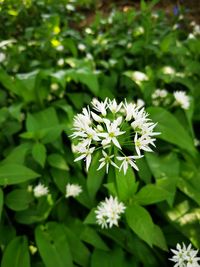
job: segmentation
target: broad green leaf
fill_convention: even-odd
[[[157,203],[168,199],[171,195],[168,191],[156,185],[151,184],[144,186],[135,196],[135,198],[140,205],[148,205]]]
[[[0,166],[0,185],[5,185],[3,186],[14,184],[18,184],[29,180],[34,179],[40,176],[39,174],[28,168],[22,165],[14,164],[5,164]]]
[[[93,228],[86,226],[82,233],[81,232],[80,239],[83,241],[95,247],[96,248],[106,251],[109,251],[109,249],[105,242],[103,240],[97,232]]]
[[[140,206],[136,204],[131,204],[126,210],[126,218],[129,226],[141,239],[145,241],[146,241],[151,247],[153,243],[154,229],[154,224],[150,215],[147,210]]]
[[[48,217],[50,212],[51,212],[53,203],[51,196],[51,195],[46,196],[48,197],[44,196],[37,200],[39,201],[34,203],[28,209],[21,211],[16,212],[16,216],[15,217],[17,222],[21,224],[27,224],[27,225],[35,223],[42,222]]]
[[[35,234],[36,242],[39,252],[46,267],[73,267],[71,252],[65,232],[64,226],[60,224],[52,222],[49,222],[49,223],[43,226],[38,226],[36,229]]]
[[[11,209],[15,211],[17,211],[24,210],[28,208],[29,204],[33,199],[32,194],[26,189],[16,189],[7,194],[5,200],[5,204]]]
[[[7,156],[2,162],[3,163],[8,163],[23,164],[25,160],[26,155],[30,147],[30,144],[26,143],[24,144],[22,144],[18,146],[14,147],[13,148],[9,154]]]
[[[41,143],[35,143],[32,149],[32,154],[34,159],[35,159],[43,168],[45,163],[46,157],[46,147]]]
[[[50,154],[47,159],[50,166],[54,167],[55,168],[68,171],[69,169],[69,168],[64,157],[61,154],[53,153],[54,154]]]
[[[154,225],[154,237],[153,244],[162,249],[166,251],[168,250],[167,248],[167,244],[165,238],[165,237],[161,229],[158,225]]]
[[[124,175],[123,171],[119,171],[118,169],[115,169],[116,182],[118,195],[120,200],[124,201],[128,200],[131,196],[133,196],[137,189],[138,185],[135,181],[135,177],[133,169],[129,166],[125,175]]]
[[[11,241],[6,248],[5,252],[4,252],[1,264],[1,267],[30,267],[30,258],[28,248],[28,242],[26,237],[22,236],[18,236]]]
[[[88,266],[89,261],[90,253],[87,247],[81,242],[79,237],[71,230],[67,227],[64,228],[64,229],[67,237],[70,248],[72,254],[73,260],[81,266]]]
[[[3,207],[4,197],[2,189],[0,187],[0,221],[1,223],[1,218]]]
[[[191,155],[195,157],[196,155],[196,149],[194,148],[194,144],[193,140],[185,129],[176,118],[175,116],[170,113],[166,110],[160,107],[150,107],[149,109],[148,107],[148,112],[150,115],[151,119],[155,122],[157,122],[156,131],[160,132],[162,134],[158,135],[158,139],[159,138],[169,142],[175,145],[191,154]]]
[[[125,260],[123,250],[120,248],[116,248],[118,249],[113,249],[109,252],[103,251],[96,249],[94,251],[91,260],[91,267],[103,267],[101,266],[108,267],[118,267],[125,266]]]
[[[99,160],[101,157],[101,156],[100,152],[97,152],[94,156],[91,163],[88,173],[87,178],[87,182],[86,182],[89,195],[91,199],[92,200],[94,201],[96,194],[102,183],[105,173],[105,169],[103,168],[98,171],[97,171],[99,164]]]

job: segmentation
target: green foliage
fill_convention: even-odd
[[[0,147],[1,151],[0,166],[0,258],[2,267],[70,267],[74,266],[91,267],[142,267],[168,266],[169,249],[178,243],[190,241],[195,247],[200,248],[199,228],[200,200],[199,144],[194,139],[200,139],[199,129],[200,119],[200,92],[199,88],[200,76],[200,40],[198,35],[189,23],[186,17],[174,16],[167,18],[164,12],[154,7],[158,1],[141,1],[140,7],[119,8],[114,6],[108,15],[98,11],[91,21],[86,15],[98,10],[100,1],[34,0],[19,1],[5,0],[0,3],[0,64]],[[155,153],[146,152],[143,158],[137,160],[138,172],[129,167],[126,174],[111,167],[107,176],[105,169],[97,170],[101,156],[100,149],[92,157],[92,162],[87,173],[82,162],[74,162],[76,154],[71,142],[73,118],[82,108],[90,104],[94,97],[104,100],[106,97],[120,101],[126,98],[127,102],[135,102],[139,99],[144,100],[150,118],[156,123],[156,131],[161,133],[157,137]],[[121,219],[118,226],[111,229],[102,229],[96,224],[95,211],[96,205],[110,195],[115,196],[126,206],[125,215]],[[184,109],[176,102],[173,93],[176,91],[184,91],[190,98],[190,105],[188,109]],[[66,187],[68,183],[81,185],[82,193],[75,198],[66,198]],[[49,191],[47,195],[37,198],[34,194],[35,187],[40,183],[48,187]],[[153,97],[157,88],[167,90],[167,98],[158,100]],[[133,152],[133,145],[126,145],[128,155]]]

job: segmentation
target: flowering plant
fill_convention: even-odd
[[[135,169],[138,170],[135,160],[141,158],[143,151],[152,151],[151,146],[155,146],[155,136],[160,133],[153,131],[156,124],[152,122],[145,110],[145,109],[132,103],[127,103],[127,101],[121,102],[118,104],[115,99],[111,100],[107,98],[103,101],[100,101],[96,99],[93,99],[92,104],[92,109],[89,107],[83,108],[82,113],[75,116],[73,126],[73,133],[71,136],[76,142],[73,150],[79,155],[75,160],[75,162],[85,158],[86,163],[87,172],[91,163],[92,155],[96,150],[102,150],[102,158],[98,161],[100,162],[97,171],[106,166],[106,173],[108,173],[109,167],[111,165],[118,169],[126,174],[129,164]],[[125,153],[130,147],[131,155]]]

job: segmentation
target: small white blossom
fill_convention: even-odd
[[[86,163],[86,170],[88,171],[90,165],[91,163],[92,155],[93,151],[94,153],[95,147],[90,148],[86,148],[81,146],[79,148],[79,153],[81,153],[81,156],[80,156],[74,160],[75,162],[80,160],[85,159]]]
[[[128,165],[130,165],[135,169],[138,171],[139,170],[134,160],[135,159],[141,158],[143,156],[125,156],[123,157],[119,156],[116,158],[120,161],[122,161],[122,162],[119,168],[119,170],[120,172],[122,168],[124,172],[124,176],[126,174],[128,167]]]
[[[78,49],[81,51],[85,51],[86,47],[84,44],[80,43],[79,45],[78,43]]]
[[[108,155],[103,149],[102,154],[103,152],[103,158],[102,158],[98,161],[101,162],[97,170],[99,170],[105,166],[106,166],[106,173],[108,173],[108,171],[110,164],[116,168],[120,168],[112,161],[112,157],[113,159],[114,155]]]
[[[114,199],[111,195],[110,198],[106,198],[105,201],[100,202],[100,203],[97,207],[96,212],[95,210],[97,222],[102,228],[112,228],[113,225],[118,226],[118,222],[122,213],[124,213],[125,209],[126,209],[125,205],[121,202],[120,203],[116,197]]]
[[[57,62],[58,67],[59,66],[63,66],[65,62],[63,58],[60,58]]]
[[[141,151],[139,150],[149,151],[147,152],[152,152],[152,150],[149,146],[150,144],[154,146],[155,146],[154,143],[155,139],[151,139],[148,135],[143,135],[139,137],[138,136],[137,132],[134,139],[135,144],[135,148],[138,155],[139,156],[141,156]]]
[[[115,99],[111,100],[113,101],[110,100],[108,104],[108,107],[113,114],[114,112],[114,114],[120,111],[121,108],[123,103],[122,102],[118,105]]]
[[[66,6],[65,6],[68,11],[75,11],[75,7],[71,4],[66,4]]]
[[[92,103],[94,110],[100,113],[104,116],[108,115],[107,114],[107,110],[106,112],[107,108],[107,99],[108,101],[107,97],[104,102],[102,101],[97,100],[99,99],[94,98],[92,101]]]
[[[66,186],[66,194],[65,196],[66,198],[71,197],[75,197],[79,195],[82,191],[82,189],[80,185],[76,184],[69,184],[69,182]]]
[[[57,91],[59,89],[59,85],[56,83],[52,83],[51,86],[51,90],[53,91]]]
[[[184,91],[176,91],[175,93],[174,91],[174,95],[176,103],[176,104],[181,106],[182,108],[186,110],[189,109],[190,103],[189,95],[188,97]]]
[[[171,250],[174,254],[174,256],[168,260],[170,260],[176,263],[175,264],[174,267],[200,267],[199,263],[198,262],[200,259],[200,257],[197,257],[198,250],[196,250],[192,249],[192,247],[190,243],[187,248],[183,242],[183,244],[182,248],[180,244],[177,244],[176,247],[176,251],[175,249],[171,249]]]
[[[34,196],[37,198],[47,195],[49,190],[48,191],[48,187],[45,187],[43,184],[39,183],[38,185],[34,187],[33,192]]]
[[[135,71],[131,74],[133,75],[131,76],[134,81],[138,84],[141,84],[141,82],[146,81],[148,81],[148,76],[144,73],[139,71]]]

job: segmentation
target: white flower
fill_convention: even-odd
[[[149,146],[150,143],[151,145],[155,146],[154,143],[155,139],[151,139],[148,135],[143,135],[139,137],[138,138],[138,134],[136,132],[134,140],[135,144],[135,148],[138,155],[139,156],[141,156],[141,154],[140,150],[149,151],[147,152],[152,152],[152,150]]]
[[[124,212],[126,208],[122,202],[119,202],[117,198],[115,197],[114,199],[111,195],[110,198],[106,198],[105,201],[100,202],[100,203],[97,207],[96,212],[95,210],[97,222],[102,228],[112,228],[113,224],[114,225],[118,226],[118,222],[120,218],[120,215]]]
[[[153,99],[160,98],[165,98],[166,97],[168,93],[167,90],[163,89],[156,89],[154,93],[153,92],[152,96]]]
[[[79,45],[78,43],[78,48],[80,51],[84,51],[86,48],[86,46],[84,44],[80,43]]]
[[[183,109],[187,110],[188,109],[190,105],[190,101],[189,96],[188,97],[184,91],[177,91],[172,95],[174,95],[176,102],[176,104],[180,105]]]
[[[139,71],[134,71],[131,76],[134,81],[138,84],[141,84],[141,82],[146,81],[148,80],[148,76],[144,73]]]
[[[137,99],[136,106],[139,108],[143,107],[144,105],[145,107],[145,103],[144,100],[140,99]]]
[[[38,185],[34,187],[33,192],[34,196],[37,198],[47,195],[49,190],[48,191],[48,187],[45,187],[43,184],[39,183]]]
[[[75,11],[75,7],[71,4],[66,4],[66,6],[65,6],[68,11]]]
[[[198,250],[196,250],[192,249],[192,247],[190,243],[187,248],[183,242],[183,244],[182,248],[180,244],[177,244],[176,246],[176,250],[172,249],[170,250],[175,254],[172,258],[168,259],[176,263],[174,266],[175,267],[198,267],[200,266],[198,262],[200,259],[200,257],[196,257],[198,252]]]
[[[63,66],[65,62],[63,58],[60,58],[57,62],[58,67],[59,66]]]
[[[107,132],[97,134],[99,135],[99,136],[104,138],[102,142],[103,147],[104,146],[110,144],[112,141],[114,145],[121,149],[119,142],[116,137],[125,133],[124,131],[120,131],[119,124],[121,124],[122,120],[122,117],[119,117],[119,118],[112,122],[112,124],[109,120],[105,120],[106,128],[107,128]]]
[[[130,165],[135,169],[138,171],[139,170],[134,160],[135,159],[141,158],[143,156],[125,156],[123,157],[119,156],[116,158],[120,161],[122,161],[122,162],[119,168],[119,170],[120,172],[122,168],[124,172],[124,176],[126,174],[128,167],[128,165]]]
[[[62,45],[58,45],[56,48],[57,51],[63,51],[64,50],[64,46]]]
[[[170,75],[174,75],[175,73],[174,67],[173,69],[171,66],[166,66],[162,68],[162,70],[163,74]]]
[[[0,53],[0,62],[1,64],[4,60],[5,62],[6,56],[4,53]]]
[[[73,196],[71,197],[75,197],[79,195],[82,191],[82,190],[81,186],[76,184],[72,184],[68,183],[66,186],[66,193],[65,197],[67,198]]]
[[[80,156],[74,160],[75,162],[80,160],[85,159],[86,161],[86,168],[87,172],[91,163],[92,156],[91,156],[95,149],[95,147],[90,148],[86,148],[81,146],[79,148],[79,153],[81,153],[81,156]]]
[[[99,101],[95,97],[92,101],[92,108],[88,107],[82,109],[82,112],[74,117],[71,138],[75,140],[73,147],[72,145],[73,152],[79,154],[75,161],[84,159],[86,162],[86,169],[87,171],[91,163],[93,153],[97,150],[102,151],[103,156],[100,160],[100,164],[98,170],[105,166],[107,174],[110,165],[111,165],[119,169],[115,162],[116,162],[114,155],[122,155],[125,157],[121,157],[117,160],[122,160],[120,168],[126,173],[128,166],[128,164],[138,171],[138,169],[134,160],[137,157],[141,157],[141,150],[148,151],[152,151],[151,146],[155,146],[153,136],[160,134],[160,133],[153,131],[156,124],[152,122],[145,110],[145,108],[138,104],[128,103],[125,101],[118,104],[115,99],[111,100],[107,98],[103,101]],[[136,156],[131,155],[127,157],[124,152],[124,147],[130,145],[132,143],[138,155]],[[135,137],[133,142],[133,137]]]
[[[114,112],[114,114],[120,111],[121,108],[123,103],[122,102],[118,105],[115,99],[111,100],[113,101],[110,100],[108,104],[108,107],[113,114]]]
[[[106,173],[108,173],[109,166],[110,164],[115,167],[118,168],[120,168],[112,161],[112,157],[113,159],[114,155],[109,155],[103,150],[102,152],[104,157],[99,160],[100,163],[101,161],[101,163],[98,168],[97,170],[99,170],[105,166],[106,166]]]
[[[107,106],[107,99],[108,101],[107,97],[104,102],[97,100],[99,99],[94,98],[92,101],[92,103],[94,110],[100,113],[104,116],[108,115],[107,114],[107,110],[106,112]]]

